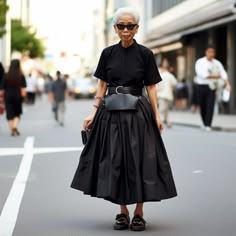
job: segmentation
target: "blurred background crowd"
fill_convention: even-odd
[[[113,31],[112,18],[114,11],[118,8],[124,6],[133,6],[140,12],[141,20],[137,41],[152,49],[155,56],[157,65],[161,68],[161,63],[165,58],[168,65],[166,69],[173,75],[177,82],[173,84],[173,97],[170,108],[183,111],[188,110],[194,112],[198,111],[198,98],[196,90],[195,75],[196,77],[194,66],[197,59],[204,56],[205,49],[208,44],[215,44],[216,58],[220,60],[227,72],[231,86],[231,94],[230,99],[224,99],[223,92],[223,84],[219,84],[216,102],[216,112],[221,113],[232,114],[236,112],[235,80],[236,76],[235,66],[236,62],[236,51],[235,47],[236,35],[236,0],[230,0],[129,0],[103,0],[93,1],[71,0],[54,0],[50,1],[24,0],[17,1],[11,0],[0,0],[0,61],[2,66],[1,73],[8,71],[11,59],[20,59],[23,73],[26,78],[26,86],[27,96],[24,100],[26,104],[34,104],[36,99],[41,99],[43,93],[48,94],[48,84],[56,78],[56,71],[60,70],[66,82],[69,94],[75,99],[83,97],[93,98],[96,91],[96,81],[93,76],[100,54],[103,48],[117,42],[117,37]]]

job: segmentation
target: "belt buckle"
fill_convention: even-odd
[[[121,94],[123,93],[119,93],[118,90],[120,88],[124,86],[117,86],[115,89],[115,93],[117,94]]]

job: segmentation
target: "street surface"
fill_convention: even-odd
[[[25,106],[20,127],[21,137],[11,137],[4,117],[0,116],[0,236],[52,236],[108,236],[140,234],[129,230],[121,232],[112,230],[115,216],[119,211],[119,207],[109,202],[84,195],[80,192],[69,187],[79,160],[82,145],[80,133],[84,117],[92,111],[93,100],[72,100],[67,102],[67,108],[65,126],[61,128],[53,119],[50,105],[45,97],[42,101],[37,101],[34,106]],[[180,126],[174,126],[170,129],[164,128],[163,137],[175,179],[178,193],[178,197],[165,201],[145,204],[144,217],[148,223],[146,231],[141,233],[142,235],[159,236],[236,236],[236,189],[235,185],[236,175],[235,169],[236,163],[236,133],[213,131],[208,133],[199,129]],[[129,208],[132,217],[133,204]]]

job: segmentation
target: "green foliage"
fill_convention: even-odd
[[[8,9],[7,2],[6,0],[0,0],[0,38],[6,33],[5,29],[6,19],[6,13]]]
[[[15,19],[14,18],[11,22],[11,50],[20,52],[24,55],[27,55],[32,58],[40,57],[44,57],[44,53],[45,49],[42,43],[39,39],[36,38],[36,31],[32,32],[30,26],[23,26],[21,20]]]

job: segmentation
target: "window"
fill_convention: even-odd
[[[156,17],[155,16],[160,14],[165,11],[187,0],[152,0],[152,17]]]

